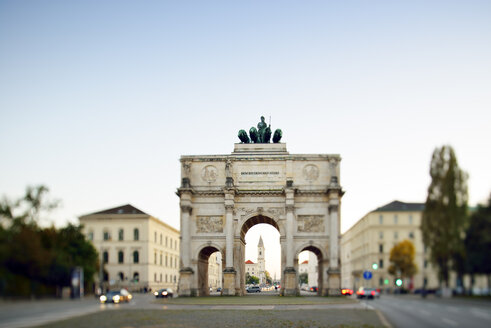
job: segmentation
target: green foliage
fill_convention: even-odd
[[[299,283],[302,284],[308,284],[308,273],[304,272],[299,275]]]
[[[259,283],[259,278],[255,276],[251,275],[250,276],[247,272],[246,277],[246,284],[251,284],[255,285]]]
[[[273,282],[273,280],[269,272],[267,271],[265,271],[266,281],[266,283],[271,285]]]
[[[415,275],[417,271],[417,266],[414,261],[415,257],[415,248],[412,242],[408,240],[405,240],[395,245],[391,250],[390,255],[390,265],[387,271],[392,275],[399,277],[409,278]]]
[[[470,274],[484,274],[491,275],[491,262],[489,259],[491,248],[491,195],[490,195],[487,206],[479,205],[476,211],[471,215],[469,226],[467,230],[465,241],[467,256],[467,269]]]
[[[84,269],[85,283],[89,286],[97,269],[98,254],[90,242],[86,241],[80,227],[70,224],[60,230],[54,227],[42,228],[38,226],[38,221],[42,213],[47,212],[56,207],[57,202],[49,202],[45,199],[48,189],[42,185],[37,187],[28,187],[23,198],[15,202],[5,199],[0,202],[0,294],[4,295],[25,296],[33,295],[56,294],[57,290],[61,287],[70,285],[71,272],[75,267],[80,266]]]
[[[468,198],[467,187],[467,174],[459,168],[454,150],[449,145],[434,150],[430,167],[431,182],[429,188],[422,219],[421,227],[424,245],[430,249],[430,260],[438,267],[441,279],[448,287],[449,273],[452,268],[456,269],[458,274],[462,276],[464,269],[465,248],[463,243],[467,219],[467,202]]]

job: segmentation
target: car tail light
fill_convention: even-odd
[[[375,291],[371,291],[371,295],[374,296],[375,296],[376,292],[375,294]]]

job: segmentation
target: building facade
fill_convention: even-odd
[[[398,201],[394,201],[384,206],[380,207],[366,215],[342,235],[341,245],[342,279],[343,288],[351,288],[356,289],[363,286],[384,289],[391,289],[395,287],[395,277],[388,273],[388,268],[390,264],[390,251],[398,243],[404,240],[410,240],[415,245],[415,260],[418,270],[412,281],[404,281],[404,288],[422,288],[426,281],[426,288],[438,288],[437,272],[428,260],[428,255],[424,247],[420,227],[424,203],[406,203]],[[363,271],[369,271],[373,274],[371,280],[364,280]],[[372,269],[375,263],[378,269]]]
[[[216,291],[217,289],[222,287],[222,261],[221,254],[220,252],[216,252],[212,254],[211,254],[208,261],[208,279],[209,287],[212,291]]]
[[[100,255],[101,271],[97,278],[102,284],[105,289],[123,287],[133,290],[168,288],[177,288],[179,273],[179,231],[163,222],[130,205],[125,205],[79,217],[79,221],[84,226],[83,230],[88,240],[90,240]]]

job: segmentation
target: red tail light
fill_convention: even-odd
[[[375,296],[376,292],[375,294],[375,291],[371,291],[371,295],[374,296]]]

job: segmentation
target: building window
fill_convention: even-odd
[[[174,274],[174,283],[176,283],[176,276]]]
[[[174,249],[177,249],[177,241],[175,241],[175,245]]]
[[[162,272],[160,275],[160,282],[162,282]]]
[[[133,263],[139,263],[139,253],[138,251],[134,251],[133,254]]]
[[[423,266],[425,267],[423,268],[427,268],[428,264],[428,262],[425,258],[424,262]]]
[[[384,263],[383,259],[380,259],[379,262],[379,268],[383,268]]]
[[[137,272],[135,272],[133,276],[133,281],[135,282],[139,282],[139,273]]]
[[[396,230],[394,233],[394,239],[398,239],[398,233]]]
[[[379,234],[379,239],[383,239],[384,236],[383,231],[380,231]]]
[[[154,273],[154,281],[157,282],[157,273]]]
[[[397,214],[395,215],[394,216],[394,224],[398,224],[398,218]]]
[[[93,241],[94,234],[93,231],[89,231],[88,234],[88,240]]]
[[[122,281],[124,280],[124,276],[123,272],[119,272],[118,275],[119,280]]]
[[[177,258],[175,258],[174,261],[174,267],[178,268],[177,267]]]
[[[136,228],[134,230],[134,240],[137,241],[139,240],[139,230],[140,229]]]
[[[412,215],[409,215],[409,224],[412,225],[413,223],[413,219]]]
[[[379,253],[383,253],[383,244],[379,244]]]
[[[380,277],[379,280],[379,286],[382,286],[384,282],[383,277]]]
[[[166,235],[165,242],[165,247],[168,247],[168,238]]]
[[[165,277],[165,281],[167,284],[168,280],[168,276],[166,273]]]
[[[108,263],[109,261],[109,255],[107,251],[104,251],[103,254],[103,263]]]
[[[103,233],[103,240],[106,241],[110,240],[111,239],[109,231],[105,230]]]
[[[379,218],[379,224],[382,225],[383,223],[383,215],[380,215]]]
[[[119,241],[123,241],[124,239],[124,231],[123,229],[119,229],[118,234],[118,239]]]
[[[414,232],[410,231],[412,232],[409,232],[409,237],[410,239],[414,239]]]
[[[171,237],[170,239],[170,247],[172,250],[173,246],[173,241]]]
[[[166,254],[165,259],[165,265],[167,268],[168,264],[168,257]]]
[[[157,232],[154,232],[154,242],[157,243]]]
[[[118,263],[124,263],[124,253],[123,251],[119,251],[118,254]]]
[[[161,253],[160,255],[160,264],[162,267],[162,257],[163,257]]]
[[[158,253],[154,252],[154,264],[157,264],[157,254]]]
[[[162,234],[160,234],[160,243],[162,246],[162,242],[163,238],[162,240]]]

